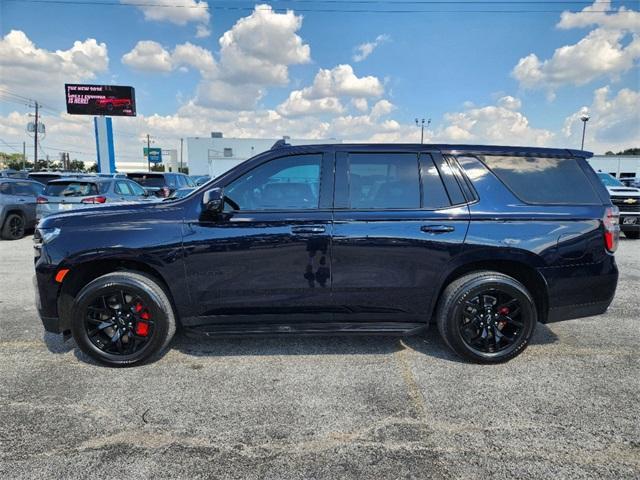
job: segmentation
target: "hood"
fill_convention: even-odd
[[[610,195],[614,196],[628,196],[633,197],[640,196],[640,189],[632,187],[609,187],[608,185],[607,189]]]

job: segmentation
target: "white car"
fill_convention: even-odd
[[[626,186],[614,177],[608,173],[598,172],[598,176],[606,187],[610,195],[613,204],[619,208],[620,214],[620,228],[627,238],[634,239],[640,238],[640,189]]]

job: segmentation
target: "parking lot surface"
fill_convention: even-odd
[[[522,355],[504,365],[486,366],[464,363],[447,350],[434,328],[422,337],[290,337],[223,339],[194,339],[178,334],[170,351],[156,363],[132,369],[108,369],[90,362],[71,342],[64,343],[57,335],[45,334],[34,308],[32,242],[30,237],[0,244],[0,478],[222,478],[226,479],[465,478],[640,478],[640,301],[640,242],[622,239],[617,255],[621,276],[616,298],[606,315],[539,326],[532,343]]]

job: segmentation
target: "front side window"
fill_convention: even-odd
[[[13,194],[19,196],[34,196],[34,190],[30,182],[13,182]]]
[[[420,209],[420,192],[418,158],[417,153],[354,153],[349,155],[349,190],[350,208],[355,209]]]
[[[234,181],[225,188],[225,195],[239,206],[241,210],[283,210],[316,209],[319,203],[320,177],[322,155],[318,154],[310,155],[295,155],[275,159],[254,169]]]

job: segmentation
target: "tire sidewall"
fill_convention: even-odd
[[[537,318],[535,303],[524,286],[515,280],[508,278],[496,277],[492,278],[481,278],[470,281],[456,294],[447,313],[446,326],[448,341],[454,350],[475,361],[486,363],[498,363],[506,361],[518,355],[528,344],[535,329]],[[466,343],[463,338],[459,326],[462,316],[463,301],[473,298],[479,294],[493,288],[503,291],[518,299],[522,310],[521,318],[524,323],[523,329],[515,343],[503,350],[491,353],[475,349]]]
[[[136,279],[122,276],[117,277],[113,276],[109,278],[101,277],[91,282],[82,289],[75,299],[71,311],[71,332],[76,343],[83,352],[99,362],[111,366],[128,366],[142,363],[154,357],[163,348],[169,329],[167,315],[162,306],[163,302],[155,292],[142,282]],[[98,297],[106,294],[115,289],[120,288],[134,292],[142,298],[150,312],[154,323],[152,337],[141,350],[128,355],[117,355],[104,352],[97,347],[89,338],[85,324],[86,308]]]
[[[15,213],[11,213],[6,217],[5,222],[2,229],[2,237],[7,240],[16,240],[20,239],[24,237],[25,229],[25,221],[22,215]],[[14,218],[17,218],[21,223],[21,234],[17,236],[14,236],[11,230],[11,223]]]

